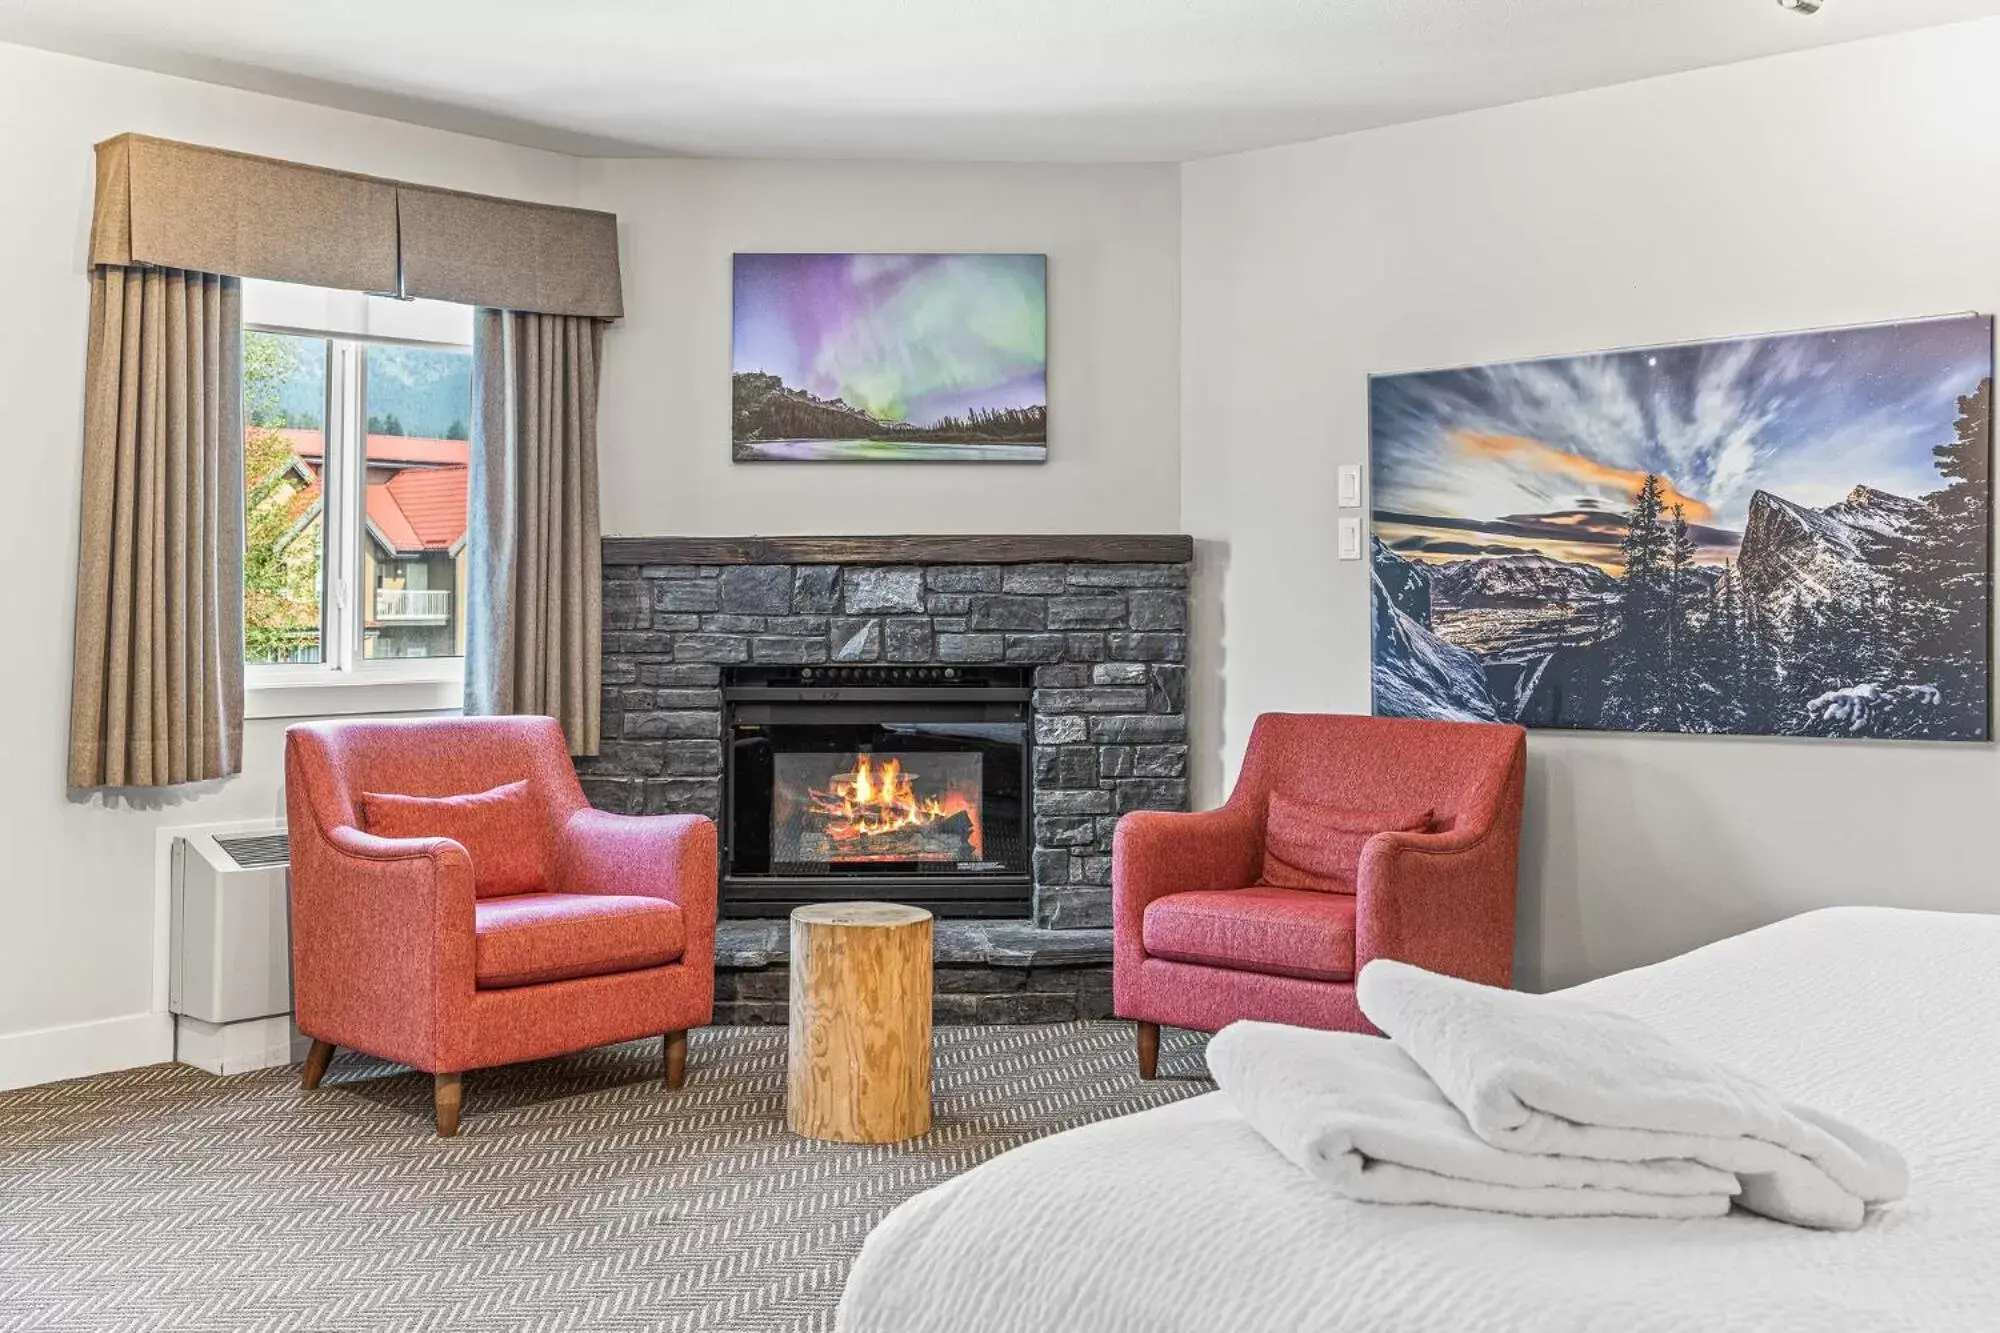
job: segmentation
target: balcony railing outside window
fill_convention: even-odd
[[[378,588],[374,594],[374,620],[381,624],[442,624],[450,619],[452,593],[451,589],[400,589]]]

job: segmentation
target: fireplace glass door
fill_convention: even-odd
[[[772,867],[782,873],[809,873],[848,867],[883,869],[932,867],[976,870],[986,868],[981,821],[983,755],[976,751],[877,751],[830,755],[795,751],[775,755],[771,821]]]
[[[760,681],[724,691],[729,703],[723,909],[728,914],[765,913],[803,902],[878,897],[973,914],[1024,914],[1030,889],[1029,730],[1026,698],[994,698],[1000,687],[974,685],[971,697],[934,685],[898,688],[869,685],[828,688]]]

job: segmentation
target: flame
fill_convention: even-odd
[[[981,833],[973,804],[955,793],[939,796],[917,796],[914,775],[904,770],[898,757],[887,758],[878,770],[868,754],[858,756],[853,770],[831,777],[827,790],[809,789],[813,811],[826,820],[825,834],[837,842],[859,847],[865,856],[867,840],[909,829],[918,829],[964,811],[972,823],[971,841],[975,855],[981,855]]]

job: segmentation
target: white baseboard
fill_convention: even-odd
[[[174,1058],[173,1019],[167,1013],[142,1013],[78,1024],[0,1035],[0,1090],[32,1086],[169,1061]]]
[[[236,1074],[295,1063],[304,1059],[311,1040],[298,1032],[288,1014],[218,1025],[187,1016],[177,1017],[175,1060],[218,1075]]]

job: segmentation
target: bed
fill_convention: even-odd
[[[1910,1159],[1912,1193],[1851,1234],[1804,1231],[1742,1214],[1702,1221],[1520,1219],[1441,1208],[1368,1205],[1339,1200],[1283,1159],[1214,1094],[1055,1136],[1018,1149],[903,1204],[872,1233],[848,1280],[838,1325],[846,1333],[993,1333],[1313,1330],[1679,1333],[1689,1329],[2000,1330],[2000,916],[1847,908],[1813,912],[1646,967],[1580,986],[1571,993],[1623,1009],[1756,1074],[1784,1093],[1882,1133]]]

